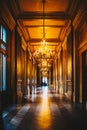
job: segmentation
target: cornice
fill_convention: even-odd
[[[22,40],[22,41],[21,45],[24,50],[26,51],[27,45],[26,41],[25,40],[19,27],[17,27],[17,30]]]
[[[6,3],[1,3],[1,5],[0,10],[2,19],[3,19],[11,31],[12,30],[13,30],[16,24],[16,23],[11,14],[9,10],[5,4]]]
[[[56,19],[65,20],[69,20],[70,19],[68,14],[67,14],[63,12],[52,12],[48,13],[50,12],[45,12],[44,17],[45,15],[45,19]],[[21,19],[19,20],[24,19],[22,20],[31,19],[43,19],[43,13],[41,12],[25,12],[21,14],[18,19]]]
[[[78,48],[80,53],[85,52],[83,51],[87,50],[87,41],[85,42],[81,44],[80,44],[79,48]]]
[[[22,33],[20,28],[18,27],[17,26],[17,30],[20,36],[21,37],[22,37]]]
[[[66,34],[66,30],[67,32],[66,28],[63,28],[61,32],[60,38],[62,42],[64,41]]]
[[[65,39],[69,34],[71,30],[71,20],[70,20],[68,21],[67,22],[66,27],[61,30],[61,33],[60,38],[63,43]]]
[[[32,59],[32,56],[33,52],[31,51],[31,47],[29,43],[28,44],[27,49],[29,53],[29,59]]]
[[[65,47],[67,42],[67,38],[66,36],[62,45],[62,47]]]
[[[20,29],[22,34],[26,41],[30,40],[29,39],[29,36],[25,27],[24,26],[22,21],[20,20],[17,21],[18,26]]]
[[[78,27],[79,29],[79,25],[80,27],[83,20],[84,22],[85,16],[86,11],[84,5],[85,4],[81,5],[74,19],[72,24],[73,24],[75,31]]]
[[[67,25],[66,32],[66,36],[68,36],[71,30],[71,21],[70,19]]]
[[[70,0],[68,7],[67,13],[69,14],[71,20],[72,19],[73,19],[77,10],[77,8],[79,0],[71,0],[73,1]]]
[[[18,3],[18,0],[16,1],[16,0],[9,0],[9,3],[7,2],[9,7],[12,9],[12,12],[13,12],[14,16],[17,18],[19,15],[21,11],[20,11],[20,7]],[[7,0],[8,1],[8,0]]]
[[[26,51],[27,45],[27,44],[22,36],[22,47],[24,50],[25,51]]]

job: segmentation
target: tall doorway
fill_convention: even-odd
[[[86,107],[87,97],[87,49],[84,53],[83,51],[82,58],[82,102],[84,107]]]
[[[48,85],[48,81],[47,77],[42,77],[42,86],[47,86]]]

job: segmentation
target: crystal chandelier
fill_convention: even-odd
[[[49,61],[52,61],[52,59],[54,58],[55,52],[48,48],[48,46],[45,40],[45,0],[43,0],[43,37],[41,42],[41,45],[40,48],[34,52],[33,56],[34,58],[37,62],[40,62],[38,63],[38,66],[40,66],[41,70],[42,70],[42,68],[43,68],[43,72],[45,72],[46,73],[46,70],[48,70],[48,69],[44,69],[44,67],[43,67],[44,65],[43,65],[43,61],[45,61],[46,64],[47,64],[45,67],[45,68],[49,68],[47,63],[49,63],[50,64],[50,62]],[[46,62],[47,62],[47,63]],[[49,66],[50,66],[50,65]]]
[[[53,52],[50,48],[49,50],[48,47],[45,41],[46,40],[43,40],[39,49],[35,51],[33,57],[34,55],[35,59],[51,59],[53,56]]]
[[[47,59],[52,58],[54,52],[50,49],[48,49],[48,46],[45,40],[45,0],[43,0],[43,37],[41,43],[41,45],[39,49],[35,51],[33,55],[35,59]]]

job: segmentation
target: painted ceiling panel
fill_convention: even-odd
[[[65,20],[55,20],[48,19],[44,20],[46,27],[47,25],[51,25],[56,26],[54,25],[58,26],[56,25],[61,26],[65,26],[66,22]],[[24,20],[23,22],[24,26],[34,26],[39,25],[43,26],[43,20]]]
[[[47,42],[48,48],[52,49],[53,50],[58,52],[59,46],[60,48],[60,43],[62,44],[63,41],[68,27],[69,27],[71,19],[70,18],[72,17],[69,17],[69,12],[68,12],[70,8],[75,1],[75,0],[18,0],[17,5],[20,9],[20,15],[18,17],[19,24],[24,36],[26,37],[26,34],[24,32],[25,29],[28,34],[29,38],[27,41],[32,49],[31,50],[33,53],[36,49],[37,50],[40,48],[42,39],[43,39],[43,32],[46,34],[45,35],[45,41]],[[44,31],[43,30],[43,26],[44,27]],[[45,3],[43,2],[45,1]]]
[[[42,4],[41,0],[19,0],[20,6],[22,10],[22,11],[26,12],[33,11],[31,12],[35,11],[34,12],[38,11],[42,11]]]
[[[46,34],[45,32],[45,37],[48,38],[58,38],[59,34],[60,34],[60,30],[62,29],[58,28],[50,28],[46,27],[45,30]]]
[[[45,38],[58,38],[58,37],[60,33],[60,30],[62,29],[58,28],[59,29],[55,28],[51,27],[52,28],[46,27],[45,28]],[[31,38],[41,38],[42,40],[43,36],[43,27],[38,27],[40,28],[36,27],[38,28],[28,28],[29,33]]]
[[[31,26],[36,25],[34,26],[38,25],[42,25],[43,23],[43,21],[41,20],[24,20],[23,22],[24,26]]]
[[[39,27],[35,28],[28,28],[29,33],[31,38],[42,38],[43,36],[43,28],[41,27],[37,28]]]
[[[75,13],[77,8],[76,9],[75,3],[76,1],[78,2],[79,0],[9,0],[9,9],[11,10],[15,20],[17,20],[17,28],[20,35],[21,36],[24,38],[26,44],[26,48],[28,46],[29,51],[32,56],[36,56],[35,58],[35,60],[38,54],[39,59],[38,57],[37,59],[41,60],[41,58],[47,60],[47,58],[50,59],[50,64],[60,51],[61,47],[61,45],[63,45],[65,37],[66,39],[67,37],[67,33],[70,33],[67,31],[71,29],[71,24],[74,14]],[[41,41],[43,40],[42,47],[41,45]],[[73,10],[74,8],[74,12],[73,14]],[[14,4],[15,6],[15,7],[13,6]],[[72,9],[72,13],[71,11]]]
[[[42,11],[43,7],[42,0],[19,0],[20,6],[22,10],[22,11],[27,12],[31,11],[31,12],[35,11],[34,12],[38,11]],[[45,5],[45,9],[47,12],[52,11],[66,11],[66,8],[67,10],[69,0],[46,0]]]

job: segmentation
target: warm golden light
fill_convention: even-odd
[[[44,39],[42,42],[41,40],[41,45],[39,49],[35,51],[33,55],[35,59],[48,59],[53,58],[54,54],[52,50],[48,48],[47,44]]]
[[[48,63],[50,67],[52,63],[53,58],[54,60],[55,52],[51,49],[49,48],[46,41],[46,37],[45,36],[47,35],[45,31],[46,28],[47,30],[47,27],[45,25],[45,0],[43,0],[42,2],[43,6],[42,4],[43,10],[42,14],[43,18],[43,30],[42,35],[43,35],[40,48],[36,50],[33,54],[33,56],[36,62],[40,68],[42,70],[42,68],[49,68],[48,65]],[[42,71],[42,73],[42,75],[47,75],[48,73],[48,69],[46,72],[46,69]]]
[[[42,102],[40,112],[38,118],[39,118],[38,121],[39,128],[41,128],[45,129],[50,130],[51,122],[52,124],[51,118],[52,120],[51,113],[48,100],[48,87],[44,87],[43,90],[42,98]]]
[[[43,67],[44,71],[42,71],[42,75],[46,75],[47,77],[48,73],[48,68],[51,66],[52,60],[54,57],[54,53],[55,55],[54,51],[53,53],[51,49],[48,49],[48,47],[45,41],[44,39],[41,43],[41,45],[39,49],[35,51],[34,55],[33,55],[35,59],[38,63],[39,68],[40,66],[41,71]],[[46,68],[47,68],[47,69],[46,70]]]

